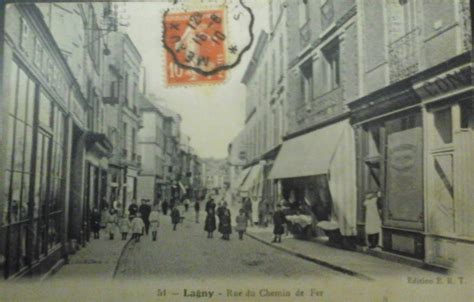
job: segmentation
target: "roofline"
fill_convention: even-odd
[[[246,85],[252,76],[261,57],[260,55],[266,45],[268,35],[263,29],[260,33],[257,43],[250,61],[247,67],[241,82],[242,83]]]

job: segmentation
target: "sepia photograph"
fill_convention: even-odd
[[[469,0],[99,0],[4,0],[0,2],[0,301],[381,301],[472,301],[474,294],[474,111],[472,5]]]

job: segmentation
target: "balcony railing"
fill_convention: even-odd
[[[390,80],[391,84],[408,77],[419,71],[419,55],[418,50],[420,31],[419,27],[415,29],[389,44],[388,48],[389,52]]]
[[[295,109],[290,119],[290,132],[295,132],[306,128],[335,116],[336,115],[342,113],[344,109],[344,96],[342,87],[337,87],[337,88],[313,99],[313,101],[305,104]]]

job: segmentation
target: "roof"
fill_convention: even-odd
[[[268,35],[263,29],[260,33],[259,38],[255,47],[254,52],[241,81],[241,83],[246,84],[247,84],[249,80],[253,75],[260,59],[261,58],[261,54],[266,44]]]

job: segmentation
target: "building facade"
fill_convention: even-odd
[[[143,126],[138,133],[138,153],[141,158],[142,164],[138,179],[137,197],[139,201],[148,200],[155,204],[162,198],[165,180],[164,156],[165,138],[163,127],[165,115],[153,104],[142,94],[139,106],[143,122]]]
[[[363,0],[300,0],[279,4],[277,0],[270,3],[270,33],[261,34],[242,82],[247,86],[246,121],[243,131],[246,161],[243,167],[243,179],[235,179],[242,189],[252,192],[252,186],[261,190],[263,198],[273,198],[279,193],[291,204],[312,217],[311,234],[319,234],[318,221],[329,221],[337,224],[342,237],[341,247],[353,249],[367,244],[365,202],[370,193],[378,196],[382,221],[379,243],[380,253],[405,256],[429,265],[457,269],[468,266],[472,245],[472,207],[467,196],[472,196],[471,186],[474,170],[472,164],[472,105],[472,39],[470,5],[466,0],[435,2],[426,0],[382,1],[376,4]],[[271,81],[279,76],[277,58],[281,57],[272,42],[279,34],[281,29],[287,58],[284,63],[282,84]],[[272,140],[278,127],[272,106],[278,103],[280,92],[283,104],[283,143]],[[259,163],[262,167],[262,179],[270,184],[260,189],[252,179],[252,172]],[[273,197],[266,189],[273,181],[282,186]],[[278,24],[286,17],[286,27],[278,30]],[[264,173],[266,166],[270,166],[269,174]]]
[[[472,219],[474,212],[468,196],[472,196],[470,183],[474,175],[472,160],[473,131],[472,68],[472,34],[470,29],[471,19],[468,1],[433,2],[429,1],[388,1],[374,5],[366,1],[359,1],[358,9],[362,17],[359,21],[362,48],[360,79],[362,97],[349,103],[352,113],[352,123],[357,133],[358,183],[359,192],[358,215],[358,226],[364,225],[362,201],[367,192],[380,191],[383,203],[382,209],[383,217],[381,246],[387,251],[415,258],[438,266],[458,269],[472,267],[468,254],[472,253],[473,236]]]
[[[128,36],[118,32],[111,4],[69,3],[45,4],[18,4],[6,6],[5,35],[2,56],[2,99],[6,99],[6,110],[2,110],[2,120],[7,125],[2,131],[0,176],[4,181],[1,187],[0,266],[3,276],[11,279],[24,276],[42,274],[89,240],[90,226],[90,211],[94,208],[103,208],[108,205],[127,204],[136,197],[136,177],[138,173],[136,138],[140,123],[136,102],[141,57]]]
[[[57,16],[53,10],[49,10],[49,15],[42,12],[46,8],[33,5],[8,5],[7,10],[4,51],[2,60],[4,65],[2,84],[6,89],[2,90],[9,109],[1,112],[8,123],[2,138],[7,144],[2,144],[2,178],[5,184],[2,188],[2,220],[0,246],[4,262],[2,268],[5,278],[14,278],[26,275],[43,273],[68,253],[69,241],[84,241],[82,221],[88,215],[84,211],[88,204],[84,190],[85,179],[86,155],[96,147],[95,158],[106,157],[110,149],[107,139],[91,127],[93,99],[86,94],[81,81],[89,76],[86,72],[79,72],[71,67],[73,61],[83,64],[90,58],[67,59],[58,41],[62,41],[64,46],[68,44],[67,38],[56,40],[53,23]],[[74,19],[82,30],[87,19],[83,6],[76,6]]]

